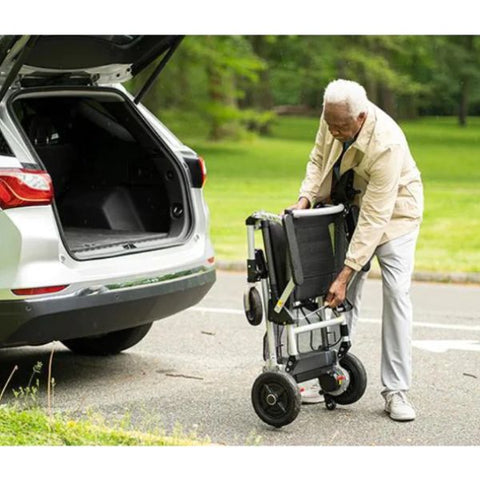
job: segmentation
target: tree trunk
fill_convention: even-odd
[[[466,126],[467,122],[468,111],[470,95],[471,74],[466,72],[461,79],[461,89],[458,113],[459,126]],[[475,36],[469,35],[462,38],[462,43],[463,43],[469,57],[473,60],[475,52],[474,37]]]
[[[207,81],[207,89],[209,101],[209,105],[211,109],[209,117],[210,121],[210,127],[209,138],[213,140],[218,140],[225,136],[227,130],[228,116],[228,109],[234,110],[238,107],[235,92],[235,78],[233,73],[229,72],[222,63],[221,59],[218,62],[212,60],[208,62],[206,67]],[[206,37],[212,47],[215,47],[212,37]]]
[[[382,106],[381,108],[386,112],[393,118],[397,118],[397,113],[396,96],[394,92],[386,85],[381,85],[380,90],[380,94]]]
[[[267,67],[259,72],[259,80],[257,84],[252,87],[250,98],[251,103],[250,106],[264,110],[269,110],[273,107],[274,103],[270,85],[270,75]],[[251,37],[252,49],[259,58],[266,58],[266,54],[268,49],[268,45],[266,40],[265,35],[255,35]]]
[[[460,126],[466,126],[467,122],[468,109],[469,99],[469,93],[470,77],[464,77],[461,83],[461,89],[458,118]]]
[[[378,104],[378,96],[377,81],[372,78],[368,76],[366,76],[365,85],[364,84],[367,93],[368,99],[375,104]]]
[[[213,105],[218,105],[223,103],[222,82],[221,74],[214,64],[210,63],[207,66],[208,94],[210,102],[209,103]],[[218,116],[214,113],[208,117],[210,117],[210,128],[209,137],[214,140],[217,140],[221,138],[221,123]]]

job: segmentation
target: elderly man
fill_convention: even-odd
[[[355,81],[335,80],[328,85],[324,94],[324,106],[314,147],[311,153],[297,203],[289,208],[304,209],[309,208],[320,202],[329,202],[333,183],[346,171],[354,169],[354,188],[360,192],[356,197],[360,209],[357,223],[347,253],[344,267],[330,287],[326,300],[329,306],[336,307],[347,297],[354,306],[347,318],[353,338],[358,317],[361,292],[367,274],[362,270],[373,256],[377,257],[381,269],[383,289],[381,379],[383,386],[382,394],[385,400],[385,410],[393,420],[406,421],[415,419],[415,411],[406,396],[411,384],[411,344],[412,310],[409,292],[414,262],[414,252],[423,210],[423,191],[420,174],[410,152],[405,136],[393,119],[367,99],[365,89]]]

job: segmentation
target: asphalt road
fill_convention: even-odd
[[[218,272],[218,282],[201,304],[176,316],[157,322],[144,340],[127,352],[114,357],[96,358],[73,355],[60,344],[54,344],[53,375],[55,379],[54,408],[80,415],[88,411],[98,411],[112,421],[129,418],[132,426],[144,430],[163,429],[170,433],[175,427],[202,437],[208,436],[213,443],[229,445],[432,445],[480,446],[480,287],[415,283],[411,289],[415,308],[414,339],[414,382],[410,397],[418,411],[415,422],[399,423],[391,421],[383,411],[379,370],[380,348],[381,282],[369,279],[364,293],[363,314],[352,351],[364,362],[369,377],[367,391],[360,401],[350,406],[340,406],[334,411],[327,411],[323,405],[304,405],[294,423],[280,429],[275,429],[263,423],[256,415],[250,403],[251,386],[262,368],[262,338],[265,326],[251,327],[242,315],[242,296],[245,286],[244,274]],[[45,405],[46,367],[53,344],[47,346],[0,350],[1,385],[16,364],[19,368],[13,378],[12,387],[26,386],[34,364],[40,360],[44,366],[40,378],[41,393],[37,400]]]

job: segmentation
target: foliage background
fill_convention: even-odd
[[[211,212],[211,231],[218,259],[243,260],[246,254],[244,219],[255,210],[279,211],[295,201],[318,125],[324,87],[331,80],[342,77],[356,80],[364,85],[370,98],[399,122],[405,132],[415,159],[422,173],[425,190],[425,213],[417,250],[417,270],[480,272],[480,149],[480,68],[480,38],[476,36],[392,35],[337,36],[250,35],[246,36],[187,36],[143,102],[150,109],[187,144],[206,158],[209,175],[205,193]],[[128,86],[133,92],[138,91],[149,72],[145,72]]]
[[[462,126],[466,124],[468,115],[479,115],[480,109],[480,37],[468,35],[391,35],[348,35],[326,36],[293,35],[199,36],[186,36],[154,88],[146,96],[144,103],[157,114],[166,110],[202,113],[208,137],[215,139],[241,134],[242,130],[251,130],[266,134],[274,114],[287,111],[314,115],[321,111],[324,85],[336,78],[351,78],[364,85],[371,100],[396,119],[415,118],[426,115],[455,115]],[[130,88],[136,91],[151,69],[132,81]],[[291,106],[287,109],[280,106]]]

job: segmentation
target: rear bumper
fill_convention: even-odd
[[[27,299],[0,302],[0,347],[43,344],[55,340],[61,340],[96,335],[149,323],[177,313],[198,303],[212,287],[216,278],[215,270],[213,268],[200,270],[187,276],[155,284],[129,287],[124,285],[119,285],[115,288],[89,294],[39,299]]]

